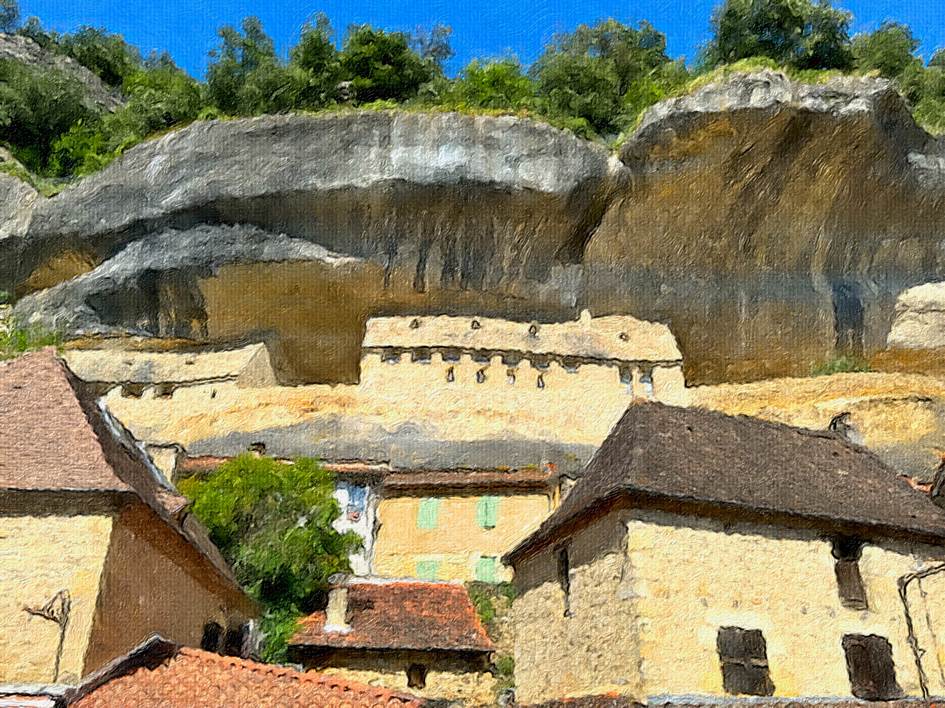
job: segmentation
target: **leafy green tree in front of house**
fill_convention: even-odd
[[[181,481],[180,490],[193,501],[193,512],[207,528],[211,537],[233,568],[238,580],[266,609],[262,624],[268,638],[263,657],[270,661],[285,660],[286,644],[300,615],[313,611],[324,599],[328,578],[335,573],[350,572],[348,557],[361,546],[361,537],[350,531],[341,534],[331,526],[340,513],[340,507],[333,497],[334,483],[332,475],[314,460],[303,457],[291,463],[245,454],[225,463],[205,479],[193,478]]]

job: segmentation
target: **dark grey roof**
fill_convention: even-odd
[[[512,561],[569,531],[563,526],[579,523],[578,519],[618,497],[629,497],[631,504],[647,505],[656,500],[699,511],[720,509],[750,513],[772,523],[801,519],[809,526],[858,529],[871,536],[900,535],[945,542],[945,513],[867,450],[847,442],[834,433],[808,430],[742,416],[736,417],[696,408],[675,408],[656,403],[636,403],[631,405],[587,466],[584,474],[559,508],[531,535],[506,556]]]

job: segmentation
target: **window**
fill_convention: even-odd
[[[427,667],[421,664],[411,664],[406,671],[408,682],[408,687],[413,688],[422,689],[426,687]]]
[[[651,400],[654,398],[654,387],[652,371],[643,371],[640,375],[640,381],[645,397]]]
[[[476,375],[476,379],[477,383],[484,383],[486,379],[486,369],[484,368],[477,371]]]
[[[860,540],[845,537],[834,539],[832,546],[832,554],[836,560],[835,565],[835,572],[841,604],[845,607],[856,610],[864,610],[869,609],[864,584],[860,573],[859,564],[863,544]]]
[[[447,382],[451,383],[455,381],[455,374],[454,367],[450,366],[447,370],[446,377]]]
[[[411,352],[411,361],[415,363],[426,364],[430,364],[432,359],[432,352],[428,349],[418,349]]]
[[[496,574],[497,558],[494,556],[481,556],[477,562],[475,570],[475,580],[487,583],[496,583]]]
[[[891,645],[886,638],[875,635],[845,635],[841,641],[844,652],[853,695],[858,698],[869,701],[881,701],[899,698],[903,693],[896,679]]]
[[[417,522],[417,528],[430,529],[436,528],[438,521],[438,516],[440,500],[436,498],[422,498],[419,503]]]
[[[564,614],[567,618],[572,615],[570,605],[570,565],[569,550],[567,546],[562,546],[556,552],[558,581],[563,594]]]
[[[499,501],[499,497],[495,496],[484,496],[479,498],[477,505],[477,522],[480,527],[486,529],[491,529],[496,527]]]
[[[717,647],[722,669],[724,690],[730,694],[738,695],[743,694],[747,695],[770,696],[774,694],[774,686],[770,677],[766,651],[766,643],[761,630],[748,630],[736,627],[720,627],[717,637]]]
[[[536,385],[538,389],[544,389],[545,387],[545,383],[543,374],[539,374],[536,381]]]
[[[217,652],[220,648],[223,635],[223,628],[218,622],[210,621],[204,625],[200,648],[206,651]]]
[[[416,562],[416,576],[422,580],[437,580],[439,562],[434,560],[422,560]]]
[[[514,385],[516,381],[516,368],[507,368],[507,384]]]

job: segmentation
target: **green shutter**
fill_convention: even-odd
[[[419,579],[426,580],[437,580],[439,561],[427,560],[425,561],[417,561],[416,566],[416,575]]]
[[[495,528],[497,524],[499,497],[493,496],[485,496],[479,498],[477,506],[477,521],[480,527],[488,529]]]
[[[440,500],[436,498],[425,498],[420,500],[417,521],[417,527],[424,529],[432,529],[437,527]]]
[[[481,582],[492,583],[496,583],[496,570],[497,560],[495,556],[483,556],[478,559],[475,571],[475,579]]]

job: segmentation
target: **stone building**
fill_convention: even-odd
[[[945,694],[945,512],[867,451],[830,432],[817,432],[702,410],[640,403],[631,405],[564,502],[536,531],[505,557],[514,568],[518,595],[512,611],[516,637],[515,660],[518,699],[524,703],[612,693],[643,702],[694,704],[730,695],[877,700]]]
[[[0,364],[0,683],[75,683],[156,631],[184,644],[197,645],[212,635],[238,645],[244,624],[257,613],[257,607],[243,592],[202,526],[186,510],[187,505],[145,455],[143,449],[49,349]]]
[[[335,577],[327,608],[304,619],[299,630],[290,641],[290,657],[310,669],[356,681],[412,692],[423,697],[465,701],[467,705],[489,705],[493,704],[495,683],[490,670],[490,654],[494,649],[463,584],[372,578],[347,578]]]
[[[368,320],[362,347],[361,385],[371,387],[421,386],[430,395],[448,395],[449,391],[473,385],[478,395],[492,396],[499,389],[534,398],[534,391],[546,391],[561,400],[584,398],[590,389],[609,400],[614,397],[624,405],[631,399],[641,398],[677,404],[685,403],[685,382],[682,371],[682,356],[669,327],[627,316],[592,317],[586,309],[577,321],[558,323],[522,323],[483,317],[381,317]]]
[[[501,564],[500,557],[536,529],[558,502],[558,477],[549,467],[536,467],[522,469],[476,470],[471,469],[392,471],[384,476],[381,488],[372,566],[374,574],[392,577],[414,577],[426,580],[456,580],[494,583],[511,580],[511,569]]]
[[[313,672],[300,672],[281,666],[269,665],[180,646],[157,636],[152,637],[86,679],[81,685],[65,694],[61,706],[69,705],[75,708],[174,708],[262,707],[296,708],[420,708],[426,702],[413,696]]]

